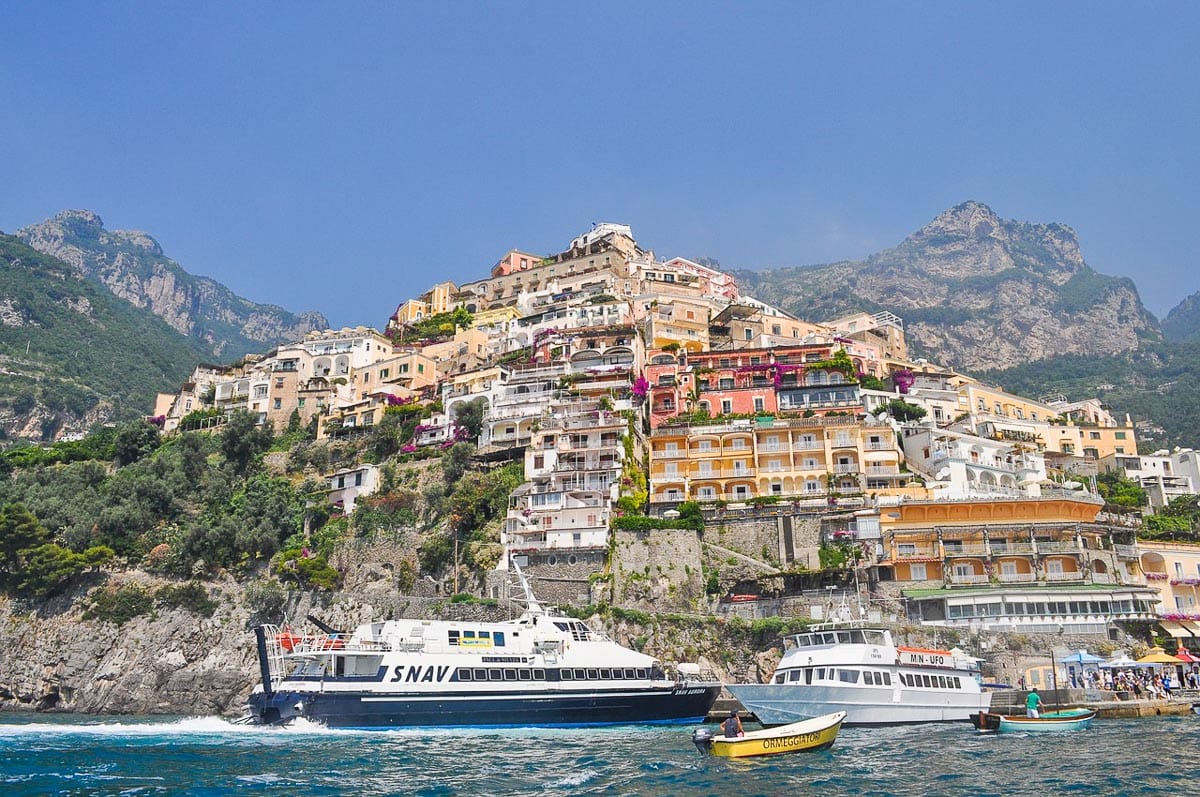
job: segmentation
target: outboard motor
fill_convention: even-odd
[[[710,753],[713,741],[713,733],[709,728],[701,727],[693,731],[692,738],[694,744],[701,753]]]

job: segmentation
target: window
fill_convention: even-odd
[[[277,410],[281,409],[282,405],[282,398],[275,398],[273,404],[273,409]]]
[[[732,401],[729,399],[723,399],[721,403],[722,413],[724,414],[728,414],[732,412]]]
[[[910,580],[919,581],[927,580],[926,567],[925,563],[912,563],[910,566]]]
[[[1122,431],[1118,431],[1114,433],[1115,439],[1122,440],[1126,440],[1126,432]]]
[[[755,412],[764,412],[764,401],[763,397],[754,397],[754,406]]]
[[[390,369],[381,369],[379,375],[381,380],[389,378],[390,373]]]

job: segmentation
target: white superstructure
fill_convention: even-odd
[[[981,690],[978,674],[978,660],[956,651],[896,647],[888,629],[830,624],[785,637],[783,656],[769,684],[727,685],[727,689],[765,724],[783,724],[838,711],[847,711],[846,725],[898,724],[966,720],[974,713],[990,708],[991,694]]]

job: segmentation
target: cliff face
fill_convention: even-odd
[[[1169,312],[1162,322],[1163,331],[1167,338],[1173,342],[1194,340],[1200,336],[1200,293],[1196,293],[1187,297]]]
[[[910,346],[941,361],[965,369],[998,369],[1062,354],[1111,354],[1135,349],[1144,342],[1162,338],[1155,318],[1143,307],[1132,280],[1098,274],[1085,263],[1074,231],[1062,224],[1038,224],[1001,219],[988,206],[969,201],[943,213],[895,247],[861,261],[736,274],[747,292],[807,319],[830,318],[854,310],[889,310],[903,317]]]
[[[54,218],[19,230],[16,235],[35,249],[73,265],[81,273],[105,286],[115,295],[140,308],[148,309],[182,334],[203,342],[216,358],[232,358],[251,351],[260,351],[278,342],[302,339],[307,332],[329,326],[323,315],[312,311],[296,315],[275,306],[258,304],[239,297],[215,280],[193,276],[164,254],[158,242],[144,231],[108,231],[97,214],[83,209],[60,212]]]

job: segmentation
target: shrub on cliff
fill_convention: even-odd
[[[154,606],[154,599],[146,589],[138,585],[127,585],[120,587],[99,588],[89,593],[89,604],[83,615],[83,619],[88,620],[95,619],[120,625],[135,617],[150,613]]]
[[[202,617],[210,617],[216,612],[217,604],[211,598],[203,584],[193,581],[182,585],[161,587],[155,594],[155,600],[158,605],[168,608],[184,608]]]

